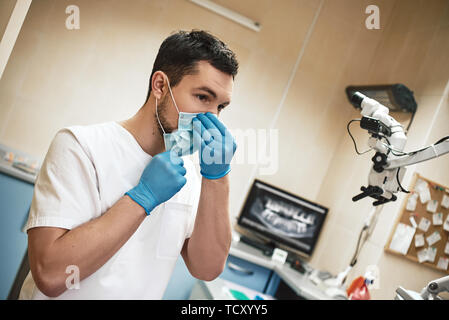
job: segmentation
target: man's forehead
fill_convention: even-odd
[[[198,90],[208,91],[211,95],[220,97],[221,96],[226,96],[230,99],[232,94],[233,86],[233,79],[232,75],[227,74],[217,69],[208,63],[206,62],[199,62],[197,67],[197,71],[193,74],[184,76],[189,80],[189,86],[194,89],[200,89]]]

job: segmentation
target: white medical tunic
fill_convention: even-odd
[[[129,190],[138,184],[141,174],[152,158],[143,150],[130,132],[115,121],[100,124],[85,126],[74,126],[61,129],[54,137],[37,178],[28,220],[25,227],[26,231],[35,227],[56,227],[70,230],[84,223],[101,216]],[[199,177],[191,159],[184,157],[187,182],[185,186],[169,200],[155,208],[129,239],[102,267],[79,283],[79,290],[74,286],[60,295],[57,299],[161,299],[166,288],[185,239],[190,237],[193,230],[201,187]],[[50,299],[37,288],[30,272],[24,282],[19,299]],[[68,269],[68,277],[73,275],[73,269]]]

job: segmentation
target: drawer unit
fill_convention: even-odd
[[[219,277],[221,278],[235,283],[252,289],[260,292],[264,293],[267,288],[273,273],[272,270],[266,268],[252,263],[242,259],[229,255],[227,260],[225,269]]]

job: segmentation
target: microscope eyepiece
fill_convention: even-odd
[[[361,103],[362,105],[362,101],[367,97],[361,93],[357,91],[352,95],[351,99],[351,103],[356,107],[361,109],[362,108]]]

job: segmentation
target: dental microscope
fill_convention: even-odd
[[[405,167],[435,158],[443,155],[449,152],[449,135],[443,138],[431,145],[412,152],[403,152],[407,139],[402,125],[389,115],[389,109],[375,100],[365,96],[359,92],[355,92],[352,97],[352,103],[360,107],[362,116],[360,123],[361,128],[367,130],[370,135],[368,143],[370,148],[376,151],[372,159],[373,164],[368,179],[368,186],[361,186],[361,193],[352,198],[353,201],[357,201],[367,197],[375,198],[374,206],[382,205],[388,202],[397,200],[396,192],[406,191],[401,185],[401,181],[406,171]]]
[[[401,183],[406,171],[405,167],[441,156],[449,152],[449,135],[431,145],[412,152],[404,152],[407,137],[402,125],[389,115],[389,108],[357,91],[350,96],[351,103],[357,108],[361,109],[362,118],[351,120],[347,126],[348,132],[353,140],[357,155],[374,150],[376,154],[370,159],[373,163],[368,176],[368,185],[360,187],[362,192],[351,199],[355,202],[368,197],[375,199],[373,206],[365,222],[359,238],[356,251],[348,267],[334,278],[327,280],[330,286],[339,290],[341,296],[341,289],[346,280],[347,275],[356,263],[358,256],[363,245],[362,236],[365,232],[363,240],[366,241],[372,232],[378,215],[385,203],[397,200],[396,193],[401,192],[408,192],[402,187]],[[440,291],[449,291],[449,276],[431,282],[420,295],[399,287],[396,292],[403,299],[433,299]],[[350,124],[355,121],[360,121],[361,128],[367,130],[370,136],[368,142],[370,149],[362,153],[358,151],[357,146],[349,128]]]
[[[374,198],[373,206],[378,206],[397,199],[396,193],[401,192],[408,192],[401,186],[401,181],[406,171],[405,167],[441,156],[449,152],[449,136],[444,137],[431,145],[412,152],[404,152],[404,150],[407,139],[402,125],[389,115],[389,109],[375,100],[365,96],[359,92],[355,92],[352,97],[351,102],[360,108],[362,116],[360,123],[361,128],[367,130],[370,135],[368,144],[371,149],[375,150],[375,154],[371,159],[373,163],[368,178],[368,186],[361,186],[361,193],[352,198],[353,201],[357,201],[366,197]],[[397,295],[396,299],[439,299],[438,294],[444,291],[449,292],[449,276],[432,281],[422,290],[420,294],[400,287],[396,290]],[[368,219],[369,223],[365,223],[365,226],[369,225],[374,213],[370,213]]]

